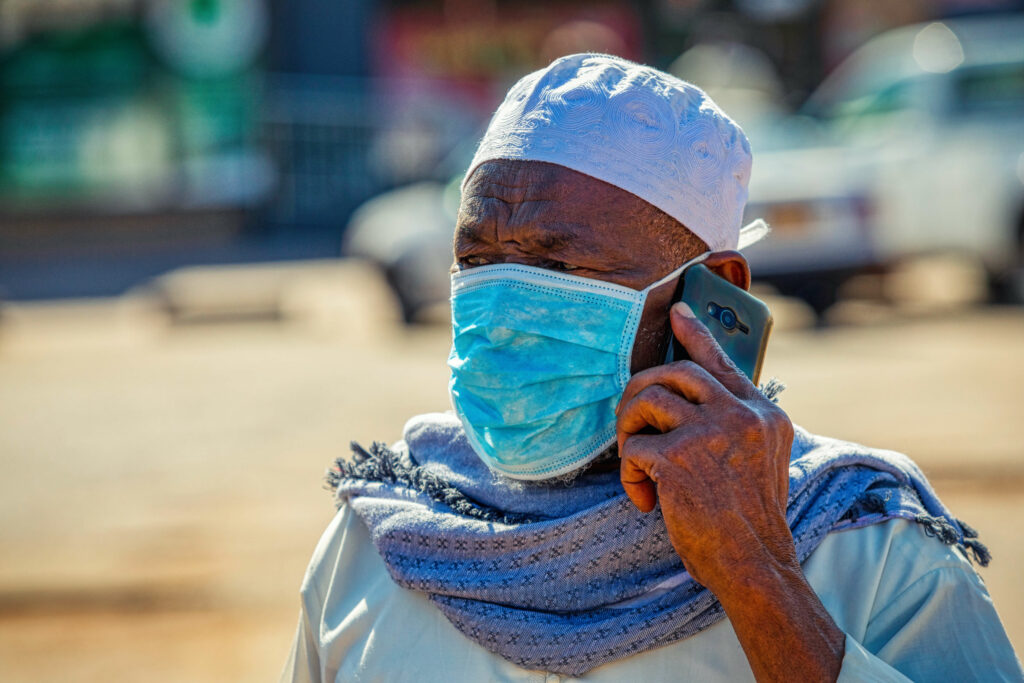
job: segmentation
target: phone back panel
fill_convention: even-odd
[[[685,271],[683,292],[680,298],[689,305],[698,319],[706,325],[723,349],[755,385],[759,379],[767,342],[773,321],[770,311],[766,305],[754,296],[717,275],[701,264],[696,264]]]

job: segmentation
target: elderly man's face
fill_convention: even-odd
[[[464,269],[495,263],[520,263],[619,284],[640,290],[671,272],[687,260],[708,250],[704,243],[674,220],[648,203],[625,190],[564,167],[544,162],[497,160],[479,166],[464,190],[454,238],[455,268]],[[662,362],[668,345],[668,312],[677,282],[672,280],[649,293],[634,347],[631,368],[634,373]],[[740,286],[749,287],[749,272],[742,256],[735,252],[722,252],[710,258],[707,265]]]

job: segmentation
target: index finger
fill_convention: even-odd
[[[651,385],[660,384],[680,395],[691,403],[700,404],[709,402],[717,392],[723,391],[715,380],[708,372],[693,361],[683,360],[649,368],[635,374],[627,384],[616,409],[616,414],[638,394]]]
[[[670,321],[673,333],[693,361],[703,368],[729,391],[737,397],[748,398],[755,394],[757,390],[753,384],[724,351],[705,325],[695,318],[688,305],[683,302],[677,302],[670,310]]]

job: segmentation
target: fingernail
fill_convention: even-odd
[[[674,304],[671,309],[674,314],[687,318],[695,318],[695,315],[689,306],[684,302],[681,301]]]

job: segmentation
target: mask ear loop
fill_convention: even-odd
[[[687,269],[692,266],[702,262],[708,258],[713,253],[709,250],[685,262],[677,268],[662,278],[645,288],[645,293],[649,293],[652,290],[674,279],[682,274]]]

